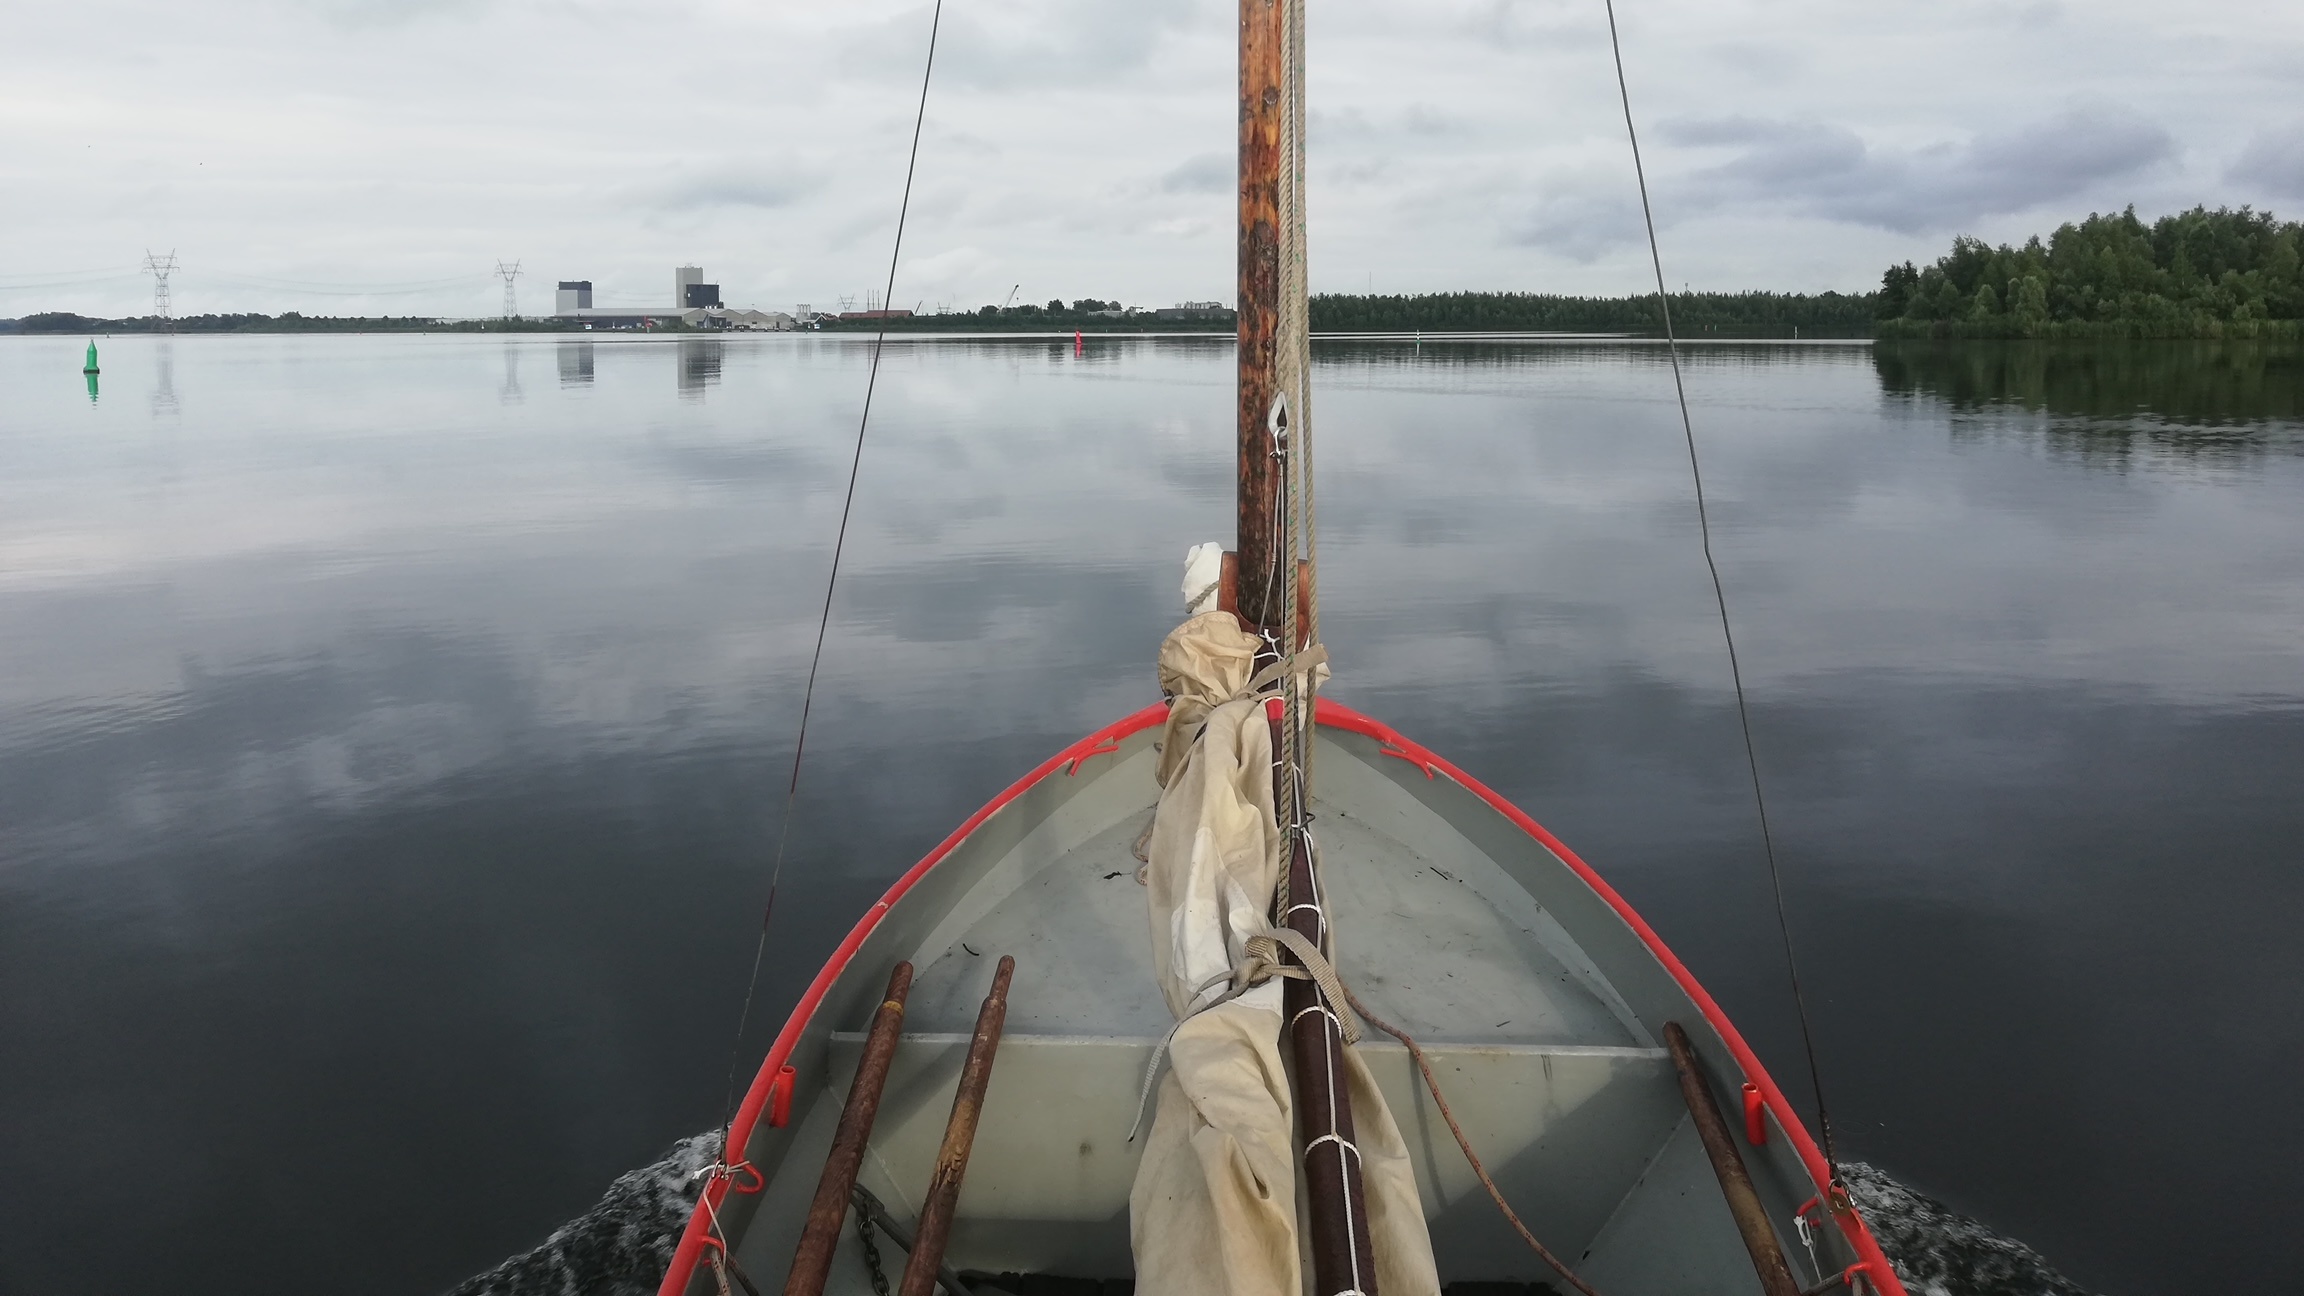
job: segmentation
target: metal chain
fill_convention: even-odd
[[[856,1226],[872,1288],[876,1296],[890,1296],[890,1287],[876,1243],[869,1213],[858,1208],[855,1213]]]

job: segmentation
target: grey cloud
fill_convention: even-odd
[[[1454,134],[1462,131],[1469,125],[1463,118],[1446,112],[1430,104],[1419,102],[1408,105],[1404,112],[1403,119],[1405,128],[1410,134],[1428,136]]]
[[[1585,193],[1562,193],[1544,200],[1507,225],[1506,238],[1510,244],[1544,249],[1583,263],[1590,263],[1616,248],[1642,241],[1642,227],[1638,205],[1629,194]]]
[[[1905,233],[1939,230],[2077,195],[2102,182],[2133,176],[2173,159],[2179,150],[2168,131],[2124,108],[2078,106],[2049,119],[1977,136],[1965,146],[1939,145],[1910,149],[1873,148],[1849,129],[1820,123],[1731,118],[1666,122],[1658,133],[1670,142],[1699,147],[1733,147],[1742,150],[1733,161],[1694,173],[1678,196],[1689,207],[1714,207],[1727,202],[1786,205],[1810,215]]]
[[[638,197],[645,206],[676,210],[719,207],[780,208],[797,202],[824,186],[825,174],[811,166],[787,163],[756,163],[697,169],[641,191]]]
[[[2227,173],[2227,179],[2256,186],[2266,193],[2277,197],[2304,198],[2304,120],[2280,128],[2266,128],[2257,132]]]
[[[1237,178],[1236,160],[1232,154],[1209,152],[1193,156],[1164,174],[1159,181],[1160,191],[1170,193],[1218,193],[1232,191]]]
[[[313,7],[328,20],[340,26],[353,29],[405,26],[436,17],[450,16],[466,18],[477,17],[496,7],[496,0],[322,0]]]
[[[1587,47],[1605,43],[1607,34],[1605,19],[1591,11],[1593,7],[1570,0],[1488,0],[1460,17],[1456,25],[1457,33],[1482,44],[1506,48],[1537,48],[1550,50]]]
[[[1149,67],[1171,33],[1208,30],[1211,19],[1204,3],[1143,3],[1139,0],[1055,0],[987,16],[946,10],[937,40],[936,81],[992,90],[1107,84]],[[929,26],[927,6],[857,32],[848,42],[842,63],[851,74],[915,81]]]
[[[1308,109],[1307,138],[1314,145],[1371,136],[1376,133],[1376,128],[1364,111],[1357,107],[1348,107],[1338,110],[1311,103]]]

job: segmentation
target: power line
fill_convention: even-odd
[[[145,277],[142,270],[92,278],[64,279],[47,282],[14,284],[0,284],[0,293],[21,292],[54,292],[70,289],[94,287],[138,281]]]
[[[428,291],[475,285],[496,275],[471,273],[427,280],[367,282],[339,281],[311,281],[227,272],[209,271],[202,277],[247,286],[325,293],[349,294],[366,293],[385,294]]]
[[[99,282],[141,277],[144,272],[142,266],[125,268],[115,266],[91,269],[0,274],[0,289],[20,287],[31,288],[46,286],[69,286],[84,282]]]

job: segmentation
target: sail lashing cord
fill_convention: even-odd
[[[1810,1015],[1803,994],[1785,902],[1783,885],[1757,761],[1750,716],[1721,575],[1713,551],[1701,470],[1669,306],[1668,295],[1622,59],[1613,0],[1604,0],[1612,53],[1637,184],[1693,486],[1702,551],[1711,582],[1723,636],[1761,836],[1790,985],[1798,1017],[1805,1059],[1816,1102],[1818,1130],[1827,1167],[1835,1185],[1841,1177],[1818,1064]]]
[[[1405,1046],[1415,1063],[1440,1113],[1478,1179],[1507,1221],[1539,1258],[1584,1296],[1600,1295],[1577,1275],[1536,1237],[1511,1207],[1489,1174],[1453,1115],[1430,1066],[1416,1041],[1404,1031],[1371,1012],[1348,988],[1344,986],[1344,994],[1353,1011],[1369,1024],[1392,1036]]]
[[[790,773],[760,932],[730,1055],[720,1163],[728,1165],[733,1150],[726,1147],[732,1128],[738,1060],[757,988],[786,852],[804,754],[809,717],[857,488],[874,392],[888,325],[883,314],[872,346],[865,394],[810,665],[805,684]],[[883,299],[891,302],[915,173],[940,23],[941,0],[936,0],[933,9],[922,83]]]

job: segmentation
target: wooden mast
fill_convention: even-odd
[[[1291,110],[1289,0],[1240,0],[1237,423],[1237,544],[1234,568],[1234,610],[1246,626],[1267,636],[1264,660],[1299,647],[1282,643],[1287,591],[1281,572],[1288,555],[1279,511],[1285,467],[1275,451],[1271,412],[1279,384],[1282,311],[1282,222],[1302,219],[1298,211],[1281,211],[1282,167],[1296,164],[1286,151],[1286,116]],[[1313,1296],[1377,1295],[1375,1268],[1347,1079],[1345,1048],[1335,1011],[1314,981],[1292,978],[1285,982],[1283,1011],[1292,1069],[1308,1215],[1303,1224],[1310,1245]],[[1302,823],[1303,804],[1280,757],[1284,727],[1297,723],[1276,697],[1267,703],[1275,756],[1276,803],[1286,816],[1286,911],[1276,919],[1325,950],[1327,917]]]
[[[1274,456],[1268,421],[1275,392],[1281,273],[1279,197],[1283,120],[1287,105],[1284,0],[1240,0],[1237,276],[1237,528],[1234,607],[1246,626],[1278,633],[1282,619],[1282,588],[1275,578],[1283,538],[1275,525],[1275,506],[1282,486],[1282,466]]]

